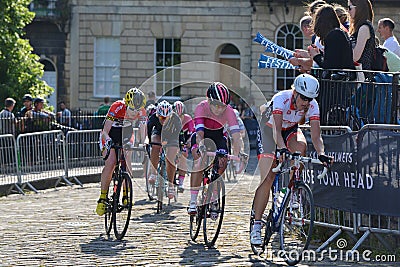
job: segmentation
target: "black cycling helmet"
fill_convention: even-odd
[[[227,105],[230,101],[230,94],[228,89],[223,83],[219,82],[215,82],[211,84],[207,90],[207,94],[206,95],[211,101],[215,101],[216,100],[221,102]]]

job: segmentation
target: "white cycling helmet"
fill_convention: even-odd
[[[296,77],[294,81],[294,85],[296,92],[309,98],[315,98],[318,96],[319,92],[319,83],[317,79],[311,75],[307,74],[300,74],[300,75]]]
[[[170,116],[173,110],[172,109],[172,105],[168,102],[165,100],[164,100],[159,103],[158,102],[157,109],[156,113],[157,111],[158,116],[166,117]]]

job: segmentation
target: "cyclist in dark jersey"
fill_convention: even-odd
[[[167,162],[166,163],[166,169],[169,182],[168,191],[168,198],[172,199],[175,195],[174,186],[174,179],[176,168],[175,160],[179,149],[179,136],[182,126],[179,116],[173,112],[171,104],[164,100],[158,103],[156,112],[149,118],[147,125],[147,131],[148,139],[153,143],[161,143],[164,147],[165,145]],[[156,179],[156,170],[159,160],[160,151],[161,147],[156,145],[152,145],[150,156],[152,168],[150,168],[149,182],[154,183]]]

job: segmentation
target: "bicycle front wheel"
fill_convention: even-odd
[[[105,217],[105,228],[106,234],[108,237],[110,233],[112,228],[113,222],[113,195],[116,190],[113,189],[118,187],[115,179],[113,176],[112,181],[114,182],[110,183],[110,184],[107,195],[106,203],[106,210],[104,215]]]
[[[224,212],[225,202],[225,185],[222,177],[220,177],[209,184],[208,188],[206,201],[204,207],[203,230],[204,234],[204,238],[205,244],[209,247],[213,247],[218,237],[222,224]]]
[[[314,222],[315,213],[314,208],[314,202],[312,193],[308,185],[300,182],[295,184],[294,188],[289,193],[284,203],[282,217],[279,230],[280,238],[280,245],[283,257],[288,265],[294,265],[300,262],[302,258],[303,251],[308,249],[311,238]]]
[[[204,213],[204,209],[203,202],[204,194],[203,192],[199,192],[197,202],[197,210],[196,215],[190,215],[190,236],[192,241],[195,241],[198,236],[203,218]]]
[[[117,186],[117,189],[114,195],[113,204],[113,213],[114,229],[114,233],[117,239],[120,240],[124,237],[127,231],[130,219],[132,207],[133,197],[132,182],[130,177],[128,173],[122,173],[120,177],[120,182]]]
[[[163,203],[163,197],[165,193],[166,187],[165,183],[166,179],[166,166],[165,161],[160,161],[157,175],[156,187],[157,201],[157,213],[160,213],[162,209]]]

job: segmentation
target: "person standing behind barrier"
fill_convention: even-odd
[[[374,13],[372,9],[372,3],[368,0],[348,0],[348,6],[350,17],[350,24],[349,33],[353,48],[353,61],[358,62],[361,66],[363,70],[372,70],[373,57],[375,46],[375,37],[373,28],[372,23],[374,17]],[[364,76],[371,80],[373,77],[373,73],[365,73]]]
[[[314,34],[313,30],[312,29],[312,17],[308,15],[301,17],[299,24],[300,26],[300,28],[303,34],[303,38],[310,39],[308,40],[312,41]]]
[[[27,132],[26,131],[26,120],[25,115],[27,111],[32,110],[32,103],[33,99],[31,95],[29,94],[25,94],[22,99],[23,103],[23,107],[21,109],[17,114],[17,117],[20,118],[20,124],[18,128],[21,133]]]
[[[98,108],[97,113],[98,116],[103,116],[107,115],[108,111],[110,107],[110,97],[106,96],[105,98],[104,96],[104,103]]]
[[[111,150],[101,174],[101,190],[99,199],[97,203],[96,212],[99,216],[105,215],[106,199],[112,176],[116,163],[116,157],[115,150],[111,148],[112,144],[122,145],[126,142],[125,137],[133,144],[134,132],[133,130],[134,122],[138,120],[141,122],[140,127],[140,131],[145,132],[145,124],[147,119],[146,112],[144,108],[146,102],[146,98],[142,91],[136,88],[130,88],[126,94],[123,100],[119,100],[113,103],[110,108],[105,119],[103,128],[100,134],[99,146],[103,157],[107,155],[107,150]],[[124,151],[128,171],[129,171],[132,176],[131,153]]]
[[[347,35],[340,27],[341,24],[335,12],[334,8],[330,5],[327,4],[320,7],[315,14],[313,31],[320,39],[325,48],[323,53],[315,46],[309,46],[308,51],[315,62],[321,67],[325,69],[354,69],[353,59],[353,53],[351,43]],[[325,77],[321,78],[328,78],[329,73],[326,73]]]
[[[275,153],[277,150],[281,156],[288,151],[293,152],[298,151],[304,156],[306,152],[307,144],[306,140],[302,132],[298,127],[298,123],[305,115],[310,121],[312,142],[320,160],[324,165],[328,165],[332,163],[333,159],[325,155],[323,142],[320,132],[320,126],[319,105],[315,99],[318,95],[319,91],[319,83],[317,79],[310,75],[306,74],[300,74],[295,80],[292,89],[279,92],[273,96],[271,101],[262,106],[263,117],[262,118],[258,135],[258,155],[261,180],[254,197],[254,202],[255,222],[250,237],[251,244],[256,245],[261,245],[261,217],[265,209],[269,199],[269,194],[274,180],[274,176],[271,168],[276,157]]]
[[[146,109],[149,105],[153,104],[154,106],[156,103],[156,96],[154,92],[152,91],[151,91],[148,93],[148,97],[147,102],[145,107]]]
[[[60,111],[58,113],[57,111],[58,122],[62,125],[66,126],[71,127],[71,111],[68,109],[67,109],[64,101],[61,101],[59,104]]]
[[[349,14],[346,9],[346,8],[339,4],[335,3],[332,4],[332,5],[339,20],[341,24],[341,28],[346,32],[348,32],[350,25],[349,18]]]
[[[12,112],[14,108],[16,101],[12,98],[7,98],[5,101],[5,107],[0,113],[0,123],[1,121],[0,128],[0,134],[13,134],[15,137],[16,131],[15,132],[16,127],[16,120],[15,116]]]
[[[384,40],[383,46],[395,54],[399,57],[400,57],[400,45],[398,41],[394,35],[393,36],[393,31],[395,27],[395,24],[393,20],[389,18],[383,18],[378,21],[378,27],[377,31],[378,31],[380,35]]]
[[[51,121],[55,118],[54,114],[43,109],[44,107],[44,101],[46,101],[42,98],[38,97],[34,99],[34,106],[32,110],[28,110],[25,114],[27,126],[26,130],[29,132],[42,131],[51,130]]]

